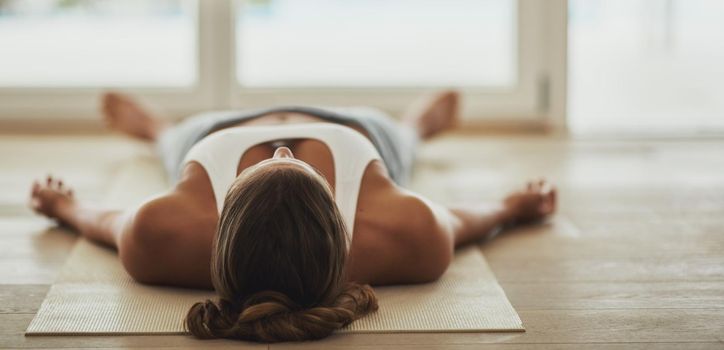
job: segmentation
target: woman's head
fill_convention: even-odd
[[[210,301],[194,304],[187,317],[186,324],[189,331],[200,338],[232,338],[265,341],[303,340],[321,338],[376,308],[376,300],[370,287],[346,282],[344,272],[347,253],[347,237],[345,225],[336,205],[331,191],[323,177],[307,164],[295,159],[287,148],[279,148],[272,159],[265,160],[241,173],[227,195],[219,221],[211,264],[212,281],[220,300],[217,305]]]

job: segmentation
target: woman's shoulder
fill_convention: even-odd
[[[418,231],[421,227],[425,227],[434,217],[430,203],[419,195],[398,185],[390,178],[386,169],[381,161],[377,160],[370,163],[362,180],[358,205],[358,214],[375,222],[377,226],[388,228],[384,231]]]
[[[349,272],[352,280],[375,284],[417,283],[437,279],[438,261],[443,261],[448,248],[444,243],[450,239],[440,229],[439,212],[433,203],[414,193],[398,186],[389,180],[385,186],[382,180],[379,187],[366,194],[359,203],[355,226],[355,232],[350,255]],[[391,265],[399,268],[390,269]]]
[[[214,221],[218,219],[215,209],[216,205],[206,171],[201,165],[195,162],[190,162],[185,166],[180,179],[168,192],[147,201],[139,208],[137,215],[145,222],[155,225],[184,227],[199,224],[203,224],[208,221]]]
[[[209,210],[197,202],[199,198],[185,191],[181,191],[174,189],[167,193],[148,200],[139,207],[137,211],[135,220],[147,224],[144,226],[154,226],[160,228],[164,228],[170,231],[176,231],[188,227],[194,227],[203,226],[208,222],[215,222],[218,218],[213,210]]]

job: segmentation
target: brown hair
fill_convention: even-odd
[[[344,274],[347,252],[347,237],[345,225],[328,187],[315,175],[292,166],[278,165],[256,170],[240,177],[228,192],[220,218],[211,261],[212,282],[219,297],[218,304],[210,300],[193,305],[187,315],[185,323],[187,330],[199,339],[229,338],[268,342],[319,339],[377,309],[377,301],[371,287],[346,281]]]

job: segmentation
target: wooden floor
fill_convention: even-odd
[[[572,140],[549,137],[493,137],[449,136],[423,146],[413,187],[431,198],[447,202],[493,200],[531,176],[546,176],[560,185],[560,213],[548,225],[517,230],[480,246],[527,329],[527,333],[467,334],[363,334],[334,336],[316,343],[264,345],[225,341],[198,341],[186,336],[156,336],[28,337],[22,336],[75,240],[74,234],[50,227],[49,222],[33,215],[25,207],[30,181],[51,171],[76,187],[80,197],[89,200],[101,198],[118,164],[135,156],[153,157],[147,147],[118,138],[91,136],[0,136],[0,348],[94,348],[219,347],[377,349],[630,349],[724,349],[724,140],[692,141],[616,141]]]

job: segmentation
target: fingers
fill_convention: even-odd
[[[553,185],[544,178],[540,178],[528,181],[526,187],[527,191],[532,192],[537,192],[546,194],[551,192]]]
[[[63,185],[63,184],[62,180],[55,178],[51,175],[47,175],[46,180],[46,187],[50,188],[51,189],[58,190],[62,189]]]
[[[538,211],[543,215],[548,215],[556,211],[557,203],[557,188],[551,183],[544,178],[539,178],[537,179],[528,181],[526,185],[527,192],[531,194],[535,194],[539,196]]]
[[[526,189],[529,191],[536,192],[540,191],[541,186],[544,184],[544,180],[540,179],[536,180],[529,180],[527,183]]]
[[[62,180],[55,178],[51,175],[47,175],[46,180],[46,187],[50,188],[51,189],[58,190],[62,189],[63,185],[63,184]]]
[[[38,181],[36,180],[35,182],[34,180],[31,189],[31,196],[36,196],[40,188],[40,185]]]
[[[557,190],[555,186],[548,184],[549,190],[546,192],[542,192],[542,201],[540,209],[543,215],[550,215],[556,211],[557,203]]]
[[[56,189],[58,184],[58,183],[57,179],[53,178],[52,175],[47,175],[46,180],[46,187],[50,189]]]
[[[44,179],[33,181],[30,191],[30,197],[27,205],[35,212],[52,218],[56,218],[54,211],[57,203],[73,200],[73,191],[63,180],[48,174]]]
[[[41,189],[41,187],[40,183],[36,180],[32,183],[31,190],[31,194],[30,199],[28,203],[29,207],[35,212],[39,212],[41,204],[40,198],[39,197],[39,193]]]
[[[554,186],[551,184],[547,182],[545,182],[540,185],[540,193],[546,196],[550,195],[554,189]]]
[[[37,180],[33,182],[31,189],[31,196],[35,196],[39,195],[40,191],[44,189],[48,189],[62,193],[66,195],[73,196],[73,190],[66,185],[61,179],[55,178],[51,175],[47,175],[45,180],[43,184]]]

